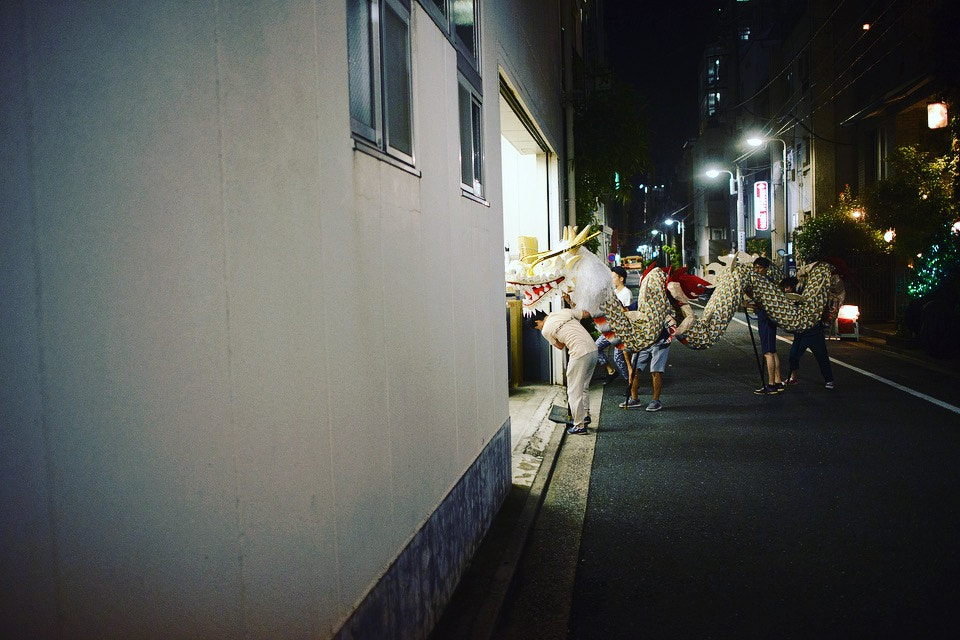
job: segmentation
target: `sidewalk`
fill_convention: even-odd
[[[496,627],[511,590],[515,573],[539,515],[551,478],[555,472],[561,445],[568,454],[576,452],[567,465],[575,467],[574,472],[591,466],[595,430],[588,436],[566,436],[564,425],[550,422],[548,416],[554,403],[565,404],[565,389],[560,385],[532,384],[512,389],[509,401],[513,458],[513,486],[479,548],[468,566],[449,604],[430,637],[434,640],[458,639],[487,640],[495,637]],[[599,422],[603,387],[596,379],[591,386],[591,406],[594,426]],[[574,517],[582,521],[582,511],[585,507],[589,474],[585,474],[574,501]],[[572,593],[573,574],[565,578],[571,583],[557,593]],[[578,548],[575,544],[569,547],[574,554]],[[561,622],[565,632],[566,619]],[[579,528],[572,533],[579,535]]]
[[[932,357],[917,339],[900,337],[896,332],[896,325],[892,323],[872,323],[868,324],[861,324],[859,328],[860,335],[858,343],[867,347],[881,350],[926,366],[945,373],[954,374],[960,372],[960,360],[954,359],[941,359]]]

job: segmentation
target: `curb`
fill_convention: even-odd
[[[560,393],[559,386],[556,393],[547,394],[533,416],[532,422],[538,425],[531,433],[542,433],[545,428],[551,429],[549,438],[545,440],[542,459],[529,485],[524,478],[514,483],[469,563],[464,569],[456,588],[430,635],[428,640],[492,640],[501,618],[504,605],[511,592],[514,577],[547,492],[562,444],[566,435],[564,425],[549,422],[548,417],[554,401]]]
[[[545,448],[541,465],[531,486],[527,492],[522,511],[513,528],[508,545],[504,549],[487,597],[480,608],[470,636],[471,640],[491,640],[500,620],[503,607],[511,588],[516,570],[528,542],[533,525],[543,503],[547,488],[553,475],[560,447],[566,435],[564,426],[559,424],[554,427],[553,432]]]

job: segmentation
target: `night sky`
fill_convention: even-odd
[[[697,97],[699,64],[720,0],[674,0],[670,2],[656,2],[648,0],[605,0],[609,59],[617,76],[635,86],[647,102],[652,159],[659,182],[668,180],[681,156],[684,142],[696,135],[698,110]]]

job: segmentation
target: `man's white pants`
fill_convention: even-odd
[[[589,387],[597,362],[597,351],[593,350],[592,352],[580,357],[569,359],[566,370],[567,380],[567,399],[573,418],[575,426],[581,426],[589,412]]]

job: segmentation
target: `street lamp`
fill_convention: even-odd
[[[737,252],[741,252],[745,250],[744,216],[743,215],[744,207],[741,183],[742,176],[739,165],[735,164],[736,174],[726,169],[711,168],[704,173],[708,178],[715,179],[722,173],[726,173],[730,175],[730,195],[737,194],[736,218],[737,242],[736,241]]]
[[[783,147],[782,152],[782,158],[781,171],[782,179],[783,201],[785,221],[787,228],[787,233],[786,237],[788,238],[792,227],[788,209],[787,175],[786,170],[786,142],[778,138],[768,138],[755,136],[747,139],[747,143],[753,147],[758,147],[767,142],[780,142]],[[776,225],[771,224],[771,232]]]
[[[687,216],[683,217],[685,218],[679,220],[671,218],[664,220],[664,224],[671,225],[676,224],[681,235],[681,267],[686,265],[685,254],[685,225],[683,221]]]
[[[654,244],[654,247],[660,246],[656,256],[658,263],[662,263],[663,268],[669,267],[669,261],[664,251],[665,236],[657,227],[650,230],[651,236],[651,240]]]

